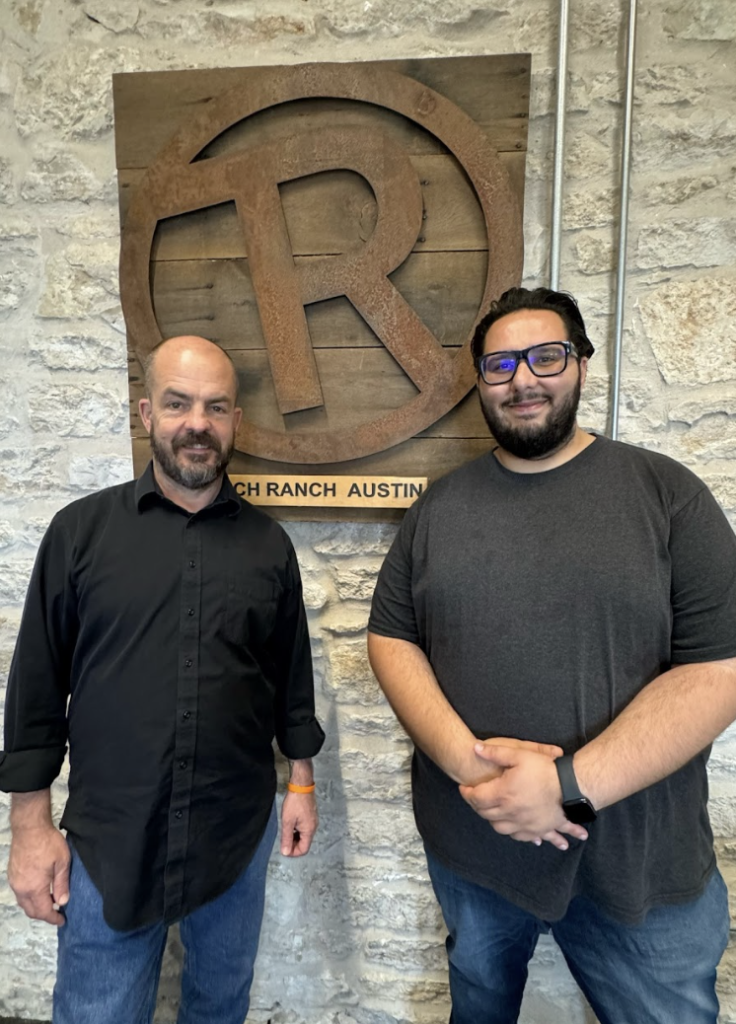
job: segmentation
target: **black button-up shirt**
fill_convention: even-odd
[[[240,498],[226,478],[216,501],[193,515],[162,496],[150,466],[140,479],[76,501],[55,516],[42,543],[31,580],[7,689],[4,754],[0,754],[0,789],[17,793],[47,788],[60,771],[68,741],[70,752],[69,797],[62,821],[103,898],[106,921],[114,928],[129,929],[156,921],[173,922],[226,890],[247,865],[266,827],[276,788],[272,740],[290,760],[317,754],[325,737],[314,713],[314,690],[307,624],[296,557],[287,535],[278,524]]]

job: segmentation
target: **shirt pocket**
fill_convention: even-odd
[[[225,633],[228,640],[234,644],[256,647],[266,642],[275,629],[281,589],[275,581],[261,578],[250,578],[246,577],[231,578],[228,582],[225,621]]]

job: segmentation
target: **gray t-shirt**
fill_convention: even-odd
[[[666,457],[598,436],[580,455],[555,470],[529,475],[508,472],[490,452],[436,482],[406,515],[378,578],[369,625],[371,632],[416,643],[426,653],[446,697],[477,738],[505,736],[556,743],[571,754],[602,731],[646,684],[673,665],[736,657],[736,537],[706,486],[686,468]],[[706,749],[672,776],[602,811],[585,844],[573,839],[567,852],[501,837],[462,800],[455,784],[420,750],[413,760],[414,807],[418,828],[430,851],[450,868],[548,921],[561,918],[575,895],[587,896],[619,920],[637,922],[653,904],[691,900],[700,894],[714,866],[712,832],[707,817]]]

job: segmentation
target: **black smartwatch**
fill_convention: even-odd
[[[556,759],[555,763],[562,791],[562,807],[566,817],[570,822],[580,825],[586,825],[596,821],[597,813],[593,805],[580,791],[574,771],[572,755],[565,755]]]

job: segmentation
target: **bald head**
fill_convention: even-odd
[[[162,341],[148,354],[143,363],[145,395],[151,398],[158,382],[168,377],[181,375],[203,379],[220,376],[229,379],[228,390],[234,406],[236,404],[239,390],[239,382],[236,369],[231,358],[220,346],[213,342],[198,336],[179,336]]]

